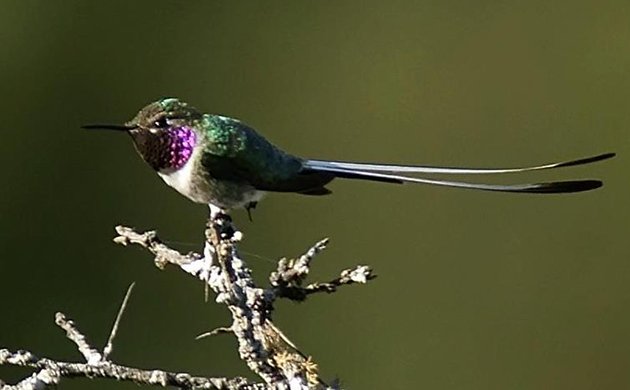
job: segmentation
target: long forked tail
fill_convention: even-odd
[[[368,180],[395,183],[414,183],[490,191],[524,193],[566,193],[586,191],[601,187],[603,183],[599,180],[592,179],[505,185],[497,184],[486,184],[423,178],[410,176],[407,174],[461,174],[466,175],[516,173],[543,170],[587,164],[615,157],[615,153],[607,153],[575,160],[552,163],[535,166],[515,168],[486,169],[482,168],[465,168],[379,164],[317,160],[308,160],[304,162],[304,170],[309,171],[324,172],[331,173],[340,178]]]

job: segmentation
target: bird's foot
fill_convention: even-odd
[[[232,224],[232,218],[222,209],[209,203],[210,212],[210,216],[207,225],[208,229],[213,230],[217,233],[218,238],[223,239],[231,239],[236,231]]]
[[[258,203],[259,202],[254,201],[252,202],[250,202],[246,205],[245,206],[248,216],[250,222],[253,222],[251,211],[255,209]]]

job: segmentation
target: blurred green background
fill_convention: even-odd
[[[630,89],[630,2],[606,1],[337,1],[333,2],[3,1],[0,6],[1,159],[4,177],[0,194],[0,281],[0,345],[58,359],[81,360],[76,350],[52,321],[55,310],[69,314],[96,345],[103,345],[125,289],[134,280],[137,285],[121,327],[113,358],[118,363],[208,375],[252,375],[238,358],[234,338],[225,335],[196,342],[193,336],[229,322],[225,307],[203,301],[203,287],[177,270],[157,271],[145,250],[118,247],[111,242],[117,223],[158,230],[162,238],[183,251],[199,250],[207,208],[190,202],[165,185],[137,156],[127,136],[80,130],[81,123],[126,121],[142,106],[163,96],[177,96],[205,111],[238,117],[259,130],[276,144],[304,157],[469,166],[515,166],[617,151],[617,159],[592,166],[514,177],[515,181],[599,176],[607,182],[603,190],[575,195],[537,196],[469,192],[463,190],[339,181],[332,184],[333,197],[269,196],[255,211],[253,224],[241,210],[233,214],[245,237],[242,247],[257,278],[263,281],[279,257],[297,255],[323,236],[331,237],[330,249],[316,259],[312,280],[326,280],[355,263],[371,264],[380,277],[368,285],[345,288],[333,296],[315,296],[305,304],[279,303],[275,322],[320,365],[324,379],[339,376],[348,389],[630,389],[630,255],[627,163]],[[135,384],[66,379],[61,389],[136,389]],[[16,380],[26,371],[0,367],[0,379]]]

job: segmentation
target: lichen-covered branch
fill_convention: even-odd
[[[81,333],[76,324],[62,313],[56,313],[54,322],[66,333],[66,337],[77,345],[78,350],[83,356],[86,363],[56,361],[48,358],[40,358],[28,351],[10,351],[6,349],[0,349],[0,365],[9,365],[33,368],[36,372],[14,385],[3,384],[0,389],[5,390],[21,390],[40,389],[57,385],[64,378],[84,377],[89,378],[107,378],[122,381],[131,381],[138,384],[153,385],[164,387],[170,386],[184,389],[231,390],[259,390],[268,389],[267,384],[251,383],[243,378],[210,378],[194,376],[186,373],[175,373],[162,370],[148,370],[120,365],[107,360],[107,354],[100,352],[89,343],[87,337]],[[129,289],[113,328],[107,345],[111,349],[117,326],[126,304],[131,288]]]
[[[61,378],[74,378],[78,377],[91,378],[105,378],[123,381],[131,381],[138,384],[152,385],[164,387],[171,386],[183,389],[260,390],[269,388],[264,384],[253,384],[242,378],[208,378],[195,376],[185,373],[176,373],[159,370],[147,370],[120,365],[107,361],[100,362],[96,364],[55,361],[47,358],[40,358],[27,351],[21,351],[13,352],[6,349],[0,349],[0,365],[9,365],[34,368],[38,371],[15,385],[5,385],[0,388],[4,390],[14,390],[38,389],[55,386],[60,382]]]
[[[275,287],[274,292],[278,297],[286,298],[297,301],[303,301],[311,294],[323,292],[328,293],[332,293],[337,291],[338,287],[358,283],[363,284],[370,280],[376,278],[370,267],[363,265],[359,265],[354,268],[341,271],[340,276],[328,282],[317,282],[311,283],[306,286],[302,287],[302,281],[298,279],[288,282],[283,278],[281,281],[275,280],[271,276],[272,284]]]
[[[193,253],[183,254],[165,245],[153,230],[141,233],[129,227],[118,226],[115,242],[122,245],[139,245],[149,250],[154,256],[155,265],[161,269],[174,265],[205,283],[214,293],[216,302],[226,305],[231,314],[232,324],[200,336],[201,337],[222,333],[232,334],[237,338],[239,355],[252,371],[261,377],[264,383],[251,383],[242,378],[206,378],[158,370],[146,370],[118,365],[107,359],[113,348],[113,341],[129,292],[117,317],[109,341],[102,352],[91,346],[72,321],[59,312],[56,317],[56,322],[76,345],[87,363],[60,362],[35,356],[25,351],[13,352],[0,348],[0,365],[14,365],[35,368],[37,371],[17,384],[0,386],[0,390],[31,389],[54,386],[64,377],[98,377],[133,381],[137,383],[193,389],[340,389],[338,384],[328,385],[320,377],[317,365],[292,342],[272,321],[275,300],[281,298],[302,301],[312,294],[320,292],[333,293],[341,286],[366,282],[376,277],[368,266],[359,266],[341,271],[339,276],[327,282],[316,282],[305,284],[313,258],[327,247],[328,239],[321,240],[297,259],[280,259],[276,270],[269,276],[270,286],[265,289],[254,284],[250,270],[238,254],[237,245],[243,235],[233,226],[231,218],[217,209],[212,211],[205,234],[206,241],[203,254]]]

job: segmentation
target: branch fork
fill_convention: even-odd
[[[214,293],[216,302],[226,305],[232,316],[231,326],[219,328],[199,336],[198,338],[224,333],[234,334],[238,341],[238,354],[247,366],[262,379],[262,383],[254,383],[242,378],[207,378],[158,370],[146,370],[118,365],[109,360],[113,347],[113,342],[133,286],[128,290],[105,348],[101,351],[91,346],[75,324],[62,313],[56,313],[55,320],[84,357],[85,363],[60,362],[35,356],[27,351],[13,352],[0,348],[0,365],[13,365],[35,368],[37,372],[13,386],[0,384],[0,390],[25,389],[37,389],[56,385],[64,377],[100,377],[134,381],[143,384],[201,389],[339,389],[339,383],[327,384],[320,378],[317,366],[310,356],[303,353],[271,322],[275,301],[280,298],[303,302],[312,294],[321,292],[330,293],[345,285],[366,283],[376,276],[368,266],[361,265],[341,271],[339,276],[327,282],[305,283],[313,259],[327,247],[328,239],[322,239],[297,259],[279,259],[277,268],[269,277],[270,287],[260,288],[253,281],[250,270],[238,253],[237,246],[244,236],[234,226],[230,217],[218,209],[212,210],[205,232],[205,246],[202,254],[192,252],[184,254],[165,245],[154,231],[138,232],[131,227],[117,226],[114,242],[121,245],[139,245],[154,254],[154,264],[161,270],[172,264],[205,283],[207,297],[210,289]]]

